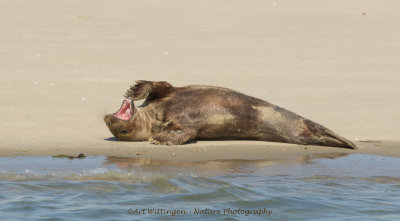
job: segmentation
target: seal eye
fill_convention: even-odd
[[[126,130],[122,131],[121,130],[120,134],[124,135],[128,134],[128,131],[124,131]]]
[[[121,130],[119,133],[122,135],[126,135],[132,132],[132,130]]]

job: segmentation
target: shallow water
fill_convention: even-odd
[[[302,158],[295,162],[257,161],[232,161],[178,162],[110,157],[90,157],[72,160],[47,157],[26,157],[0,158],[0,217],[5,220],[19,220],[27,218],[31,220],[71,220],[84,219],[115,220],[188,220],[192,219],[237,220],[355,220],[400,220],[400,158],[356,154],[350,155],[336,154],[334,155],[316,155]],[[149,214],[158,210],[159,214]]]

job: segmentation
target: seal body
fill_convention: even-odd
[[[127,141],[139,141],[148,140],[156,144],[179,145],[194,139],[243,139],[311,145],[333,146],[357,149],[353,143],[328,129],[318,124],[289,111],[260,99],[255,98],[236,91],[221,87],[194,85],[183,87],[174,87],[166,82],[137,81],[136,85],[132,86],[125,94],[125,99],[119,111],[105,116],[104,120],[111,132],[117,139]],[[133,101],[146,99],[141,107],[135,108]]]

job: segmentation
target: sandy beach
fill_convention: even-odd
[[[279,159],[296,158],[313,154],[336,153],[358,153],[400,157],[400,80],[399,69],[400,46],[399,1],[330,0],[326,1],[279,1],[211,0],[193,1],[189,0],[113,1],[42,0],[38,1],[4,0],[0,9],[0,26],[3,31],[0,37],[0,156],[76,154],[141,157],[161,160],[194,161],[225,159]],[[227,87],[278,105],[321,124],[354,142],[359,146],[359,150],[250,141],[200,141],[181,146],[158,146],[144,142],[116,142],[102,120],[104,114],[117,111],[122,101],[124,92],[136,80],[168,81],[175,86],[199,84]]]

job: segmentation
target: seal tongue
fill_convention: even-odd
[[[129,99],[128,99],[124,101],[119,111],[114,114],[114,116],[120,119],[125,120],[129,120],[132,116],[131,104]]]

